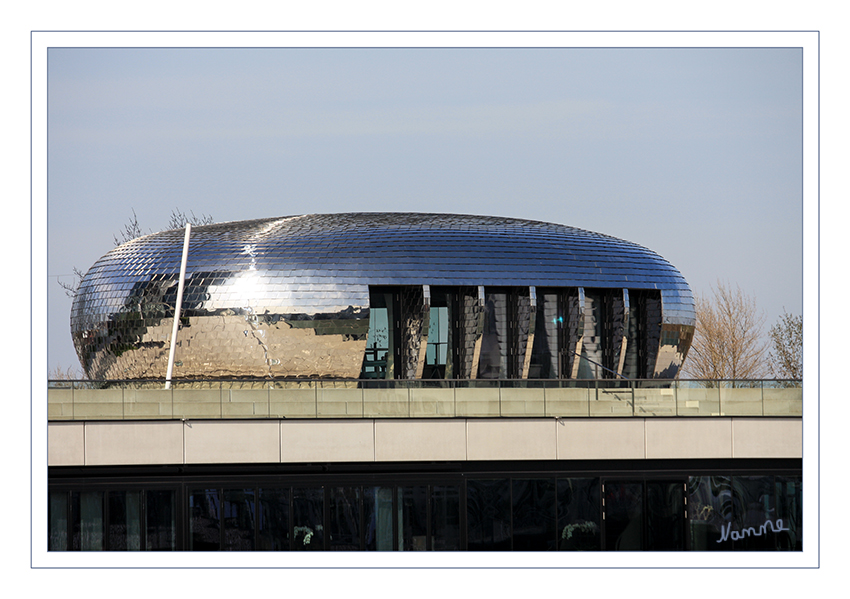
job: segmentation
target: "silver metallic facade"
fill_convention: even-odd
[[[306,215],[199,226],[192,229],[173,378],[283,377],[512,379],[535,378],[674,378],[690,346],[695,322],[692,293],[682,275],[668,261],[644,247],[615,238],[562,225],[498,217],[399,213],[351,213]],[[71,329],[78,355],[88,376],[94,379],[136,379],[165,377],[184,237],[183,229],[150,234],[119,246],[98,260],[83,278],[72,308]]]

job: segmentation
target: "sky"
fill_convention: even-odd
[[[719,279],[755,297],[765,316],[765,331],[784,312],[802,314],[802,130],[802,50],[798,48],[394,48],[162,49],[52,48],[48,51],[48,196],[47,211],[48,369],[80,368],[70,338],[70,301],[58,282],[73,283],[73,268],[85,271],[114,245],[113,239],[135,214],[144,232],[164,229],[173,209],[211,216],[216,222],[311,213],[397,211],[495,215],[549,221],[603,233],[638,243],[658,252],[679,269],[696,293],[707,294]]]

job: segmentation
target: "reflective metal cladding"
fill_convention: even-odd
[[[192,228],[174,367],[174,378],[287,377],[394,378],[673,378],[690,347],[695,322],[692,293],[684,278],[669,262],[647,248],[605,235],[556,224],[498,217],[399,213],[351,213],[306,215],[199,226]],[[94,379],[164,378],[175,310],[184,232],[181,228],[149,235],[123,244],[99,259],[83,278],[72,307],[71,330],[77,353],[88,376]]]

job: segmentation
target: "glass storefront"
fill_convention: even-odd
[[[735,474],[596,476],[532,475],[528,473],[486,475],[457,474],[394,482],[358,484],[334,482],[329,474],[325,484],[308,486],[246,476],[227,486],[195,485],[186,480],[169,487],[122,489],[103,484],[51,485],[48,501],[48,549],[52,551],[139,551],[162,550],[216,551],[665,551],[749,551],[802,550],[802,477],[798,474]]]

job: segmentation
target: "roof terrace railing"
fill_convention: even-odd
[[[434,380],[242,379],[238,380],[174,380],[170,389],[164,389],[162,380],[134,381],[90,381],[48,380],[48,417],[49,421],[78,420],[227,419],[449,418],[548,417],[568,418],[607,417],[706,417],[737,416],[802,417],[802,380],[607,380]]]

